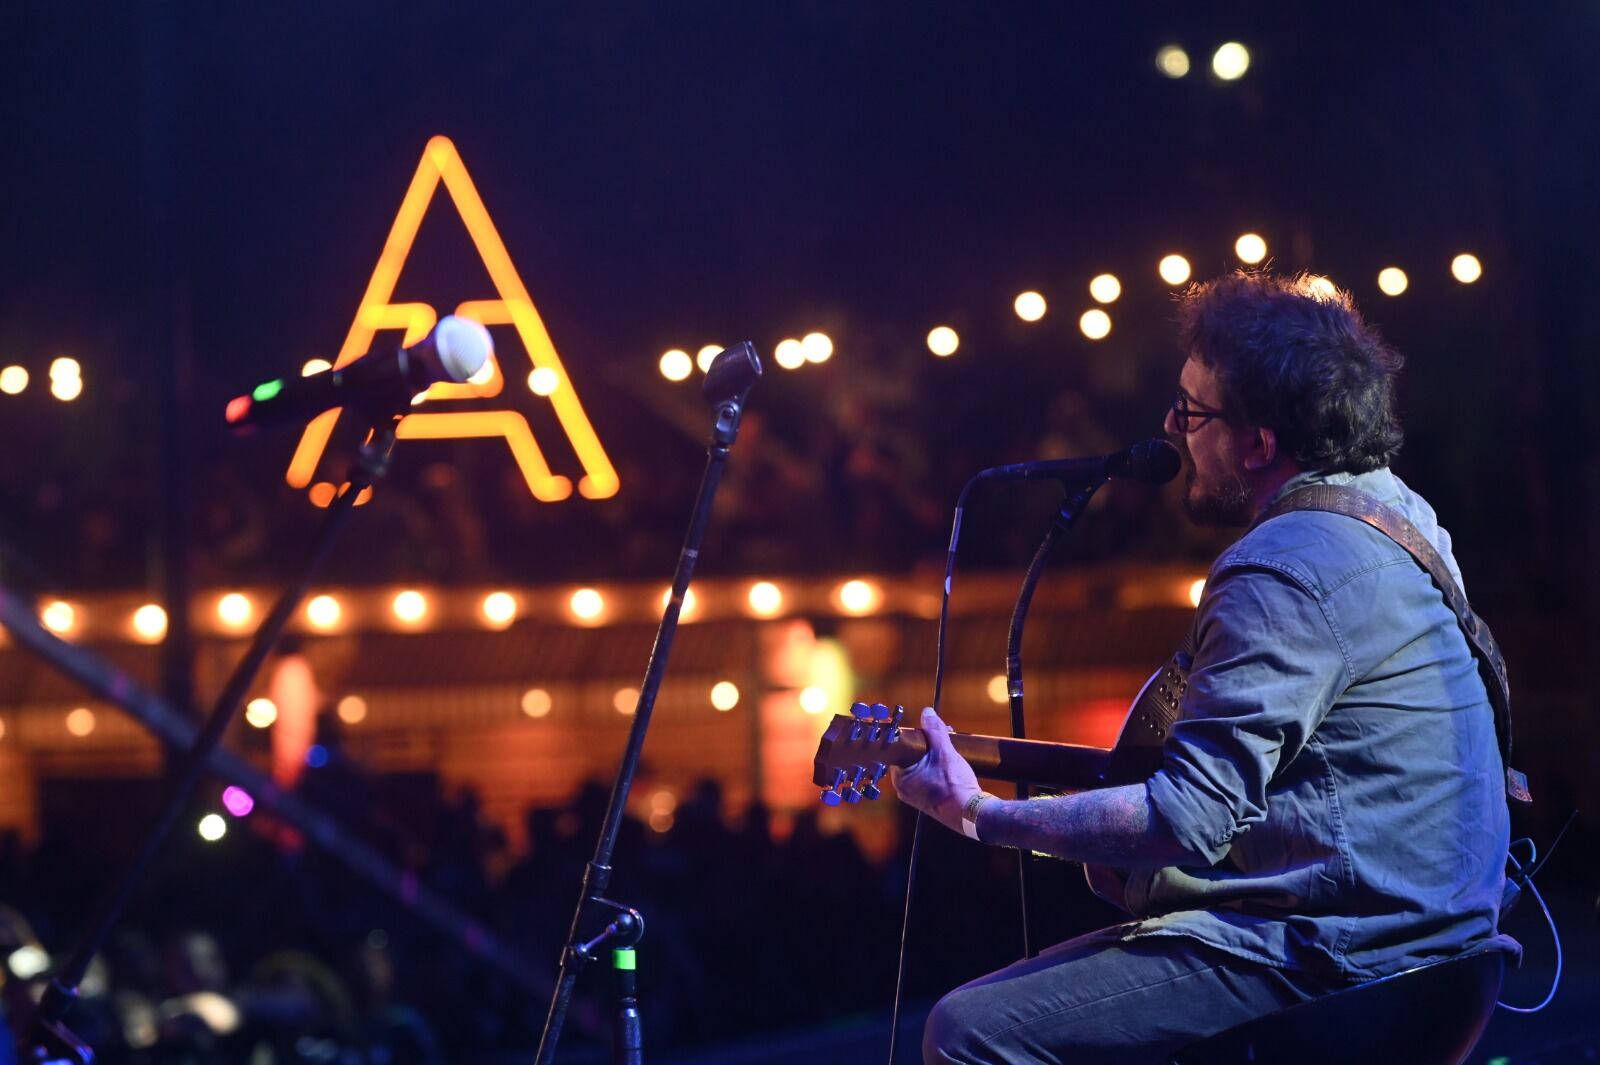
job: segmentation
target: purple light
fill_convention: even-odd
[[[222,802],[229,813],[236,817],[241,818],[246,816],[252,812],[254,805],[254,800],[246,791],[236,786],[228,786],[222,794]]]

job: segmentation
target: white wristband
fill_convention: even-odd
[[[987,800],[995,797],[989,793],[981,791],[969,798],[962,808],[961,817],[961,828],[964,835],[971,839],[981,842],[978,832],[977,823],[978,812]]]

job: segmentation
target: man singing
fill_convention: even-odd
[[[1401,442],[1393,389],[1402,358],[1365,322],[1344,293],[1321,294],[1305,279],[1241,272],[1190,288],[1180,303],[1180,345],[1187,357],[1164,429],[1186,456],[1185,510],[1198,523],[1247,529],[1212,566],[1187,642],[1188,685],[1159,770],[1144,783],[1030,801],[1009,801],[984,793],[932,710],[923,711],[929,754],[893,778],[900,798],[941,823],[992,845],[1031,849],[1086,864],[1095,890],[1135,919],[1055,946],[957,989],[938,1002],[925,1029],[927,1063],[1156,1062],[1200,1038],[1328,992],[1466,951],[1519,949],[1497,929],[1509,835],[1506,783],[1491,704],[1468,642],[1438,586],[1403,547],[1369,524],[1323,509],[1289,509],[1261,518],[1309,485],[1347,485],[1398,511],[1436,548],[1458,585],[1460,575],[1432,508],[1387,469]]]

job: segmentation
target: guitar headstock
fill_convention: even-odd
[[[828,806],[877,799],[881,794],[881,781],[890,766],[909,766],[926,753],[926,741],[918,730],[901,728],[904,706],[889,707],[885,704],[856,702],[852,707],[852,716],[835,715],[821,739],[814,762],[813,782],[823,788],[820,799]]]

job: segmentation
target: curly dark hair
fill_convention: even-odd
[[[1222,390],[1223,409],[1230,420],[1274,429],[1282,448],[1306,470],[1361,473],[1388,465],[1404,440],[1396,412],[1394,383],[1404,360],[1357,311],[1348,293],[1313,275],[1280,276],[1264,271],[1240,271],[1188,287],[1179,297],[1179,339],[1183,352],[1215,372]]]

